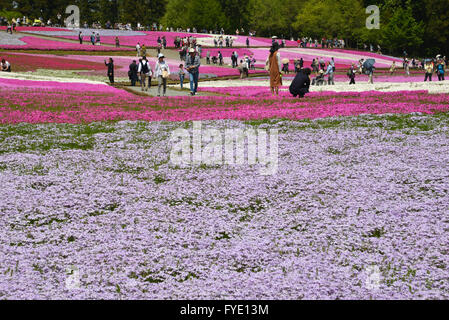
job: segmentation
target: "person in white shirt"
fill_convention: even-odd
[[[137,53],[137,57],[139,57],[141,53],[141,50],[140,43],[137,43],[136,48]]]
[[[149,87],[151,87],[152,70],[151,67],[150,63],[148,62],[146,57],[144,56],[140,62],[138,68],[138,73],[140,74],[141,78],[141,85],[142,91],[148,91]],[[147,78],[148,80],[148,86],[147,83]]]
[[[158,97],[160,96],[161,86],[163,86],[163,97],[164,95],[165,97],[166,93],[167,80],[170,74],[170,70],[168,65],[164,60],[165,57],[161,52],[158,56],[158,62],[156,63],[155,70],[155,76],[158,80]]]

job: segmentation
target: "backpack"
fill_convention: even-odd
[[[142,61],[141,63],[142,65],[141,72],[145,74],[148,74],[149,72],[148,62],[144,64],[143,63]]]

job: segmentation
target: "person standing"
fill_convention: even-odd
[[[129,78],[131,82],[131,86],[135,86],[138,79],[138,66],[135,59],[129,66]]]
[[[210,64],[210,52],[208,49],[206,56],[206,64]]]
[[[390,75],[393,75],[395,71],[396,67],[395,61],[393,61],[391,66],[390,69]]]
[[[156,96],[160,97],[161,93],[161,87],[163,87],[163,96],[167,95],[166,94],[167,80],[170,74],[170,70],[168,65],[164,60],[165,57],[161,52],[158,56],[158,60],[155,67],[155,76],[158,80],[158,95]]]
[[[114,84],[114,68],[113,59],[111,58],[109,58],[109,62],[107,64],[106,59],[104,62],[108,69],[107,71],[107,75],[111,84]]]
[[[144,43],[141,48],[141,53],[142,57],[146,57],[146,48]]]
[[[180,85],[181,89],[183,89],[183,85],[185,77],[185,70],[183,64],[180,64],[179,67],[179,71]]]
[[[120,42],[118,37],[116,37],[115,40],[116,48],[120,48]]]
[[[137,57],[140,57],[141,55],[141,49],[139,41],[136,46]]]
[[[98,32],[96,36],[96,41],[97,45],[101,45],[100,39],[100,35]]]
[[[349,70],[348,71],[348,76],[350,79],[349,85],[355,84],[355,80],[356,72],[355,65],[353,62]]]
[[[333,72],[336,72],[335,62],[333,57],[332,56],[330,63],[333,69]]]
[[[193,48],[192,47],[189,51],[189,55],[186,56],[186,70],[189,72],[190,84],[191,95],[193,96],[197,93],[199,75],[200,59]]]
[[[218,51],[218,53],[219,65],[223,65],[223,56],[221,52],[222,51]]]
[[[93,32],[90,38],[92,45],[95,45],[96,37],[94,32]]]
[[[251,47],[250,46],[250,42],[248,37],[247,36],[246,43],[247,48]]]
[[[79,40],[79,43],[82,44],[83,44],[83,39],[82,32],[80,31],[78,36]]]
[[[279,94],[279,88],[282,84],[281,69],[281,63],[279,49],[279,44],[275,41],[270,49],[270,54],[268,58],[268,68],[270,76],[270,86],[271,92],[273,96]]]
[[[407,76],[410,76],[410,70],[409,61],[406,57],[404,64],[405,71]]]
[[[151,82],[152,72],[150,64],[147,60],[146,56],[143,56],[142,60],[139,64],[138,69],[138,73],[140,74],[141,80],[141,90],[144,91],[148,91],[151,86]]]
[[[437,71],[436,71],[438,76],[438,80],[440,81],[444,81],[445,79],[444,75],[445,71],[444,61],[440,60],[437,66]]]
[[[434,66],[432,61],[427,61],[424,68],[425,68],[425,82],[426,82],[428,78],[431,83],[432,80],[432,75],[434,71]]]
[[[334,80],[334,69],[330,61],[329,60],[327,69],[324,75],[328,75],[328,85],[335,85]]]
[[[367,69],[367,70],[369,78],[368,82],[369,84],[373,84],[374,68],[374,66],[372,66]]]

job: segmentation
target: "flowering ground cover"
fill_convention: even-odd
[[[65,41],[45,39],[33,36],[15,35],[11,36],[7,34],[0,33],[0,49],[17,50],[30,50],[53,51],[57,50],[62,51],[133,51],[133,49],[124,47],[122,48],[116,48],[111,46],[95,45],[81,44],[74,42],[65,42]]]
[[[144,44],[148,47],[156,47],[158,38],[166,37],[167,41],[167,47],[174,48],[174,41],[176,37],[186,37],[191,36],[196,37],[198,43],[208,47],[214,47],[214,39],[220,35],[196,33],[158,31],[131,31],[121,30],[99,29],[76,29],[72,30],[53,28],[41,28],[34,31],[32,27],[22,31],[30,33],[63,38],[69,39],[78,40],[79,30],[83,33],[85,41],[89,41],[89,37],[92,32],[99,33],[103,43],[115,45],[115,38],[118,37],[121,45],[130,46],[134,47],[137,43]],[[251,47],[266,47],[271,45],[272,41],[270,38],[254,37],[249,37]],[[228,35],[234,39],[233,47],[246,47],[246,42],[247,36]],[[286,40],[286,46],[295,48],[298,44],[294,41]]]
[[[383,115],[296,121],[280,120],[250,121],[209,121],[203,123],[204,128],[223,130],[233,128],[279,129],[279,170],[274,176],[260,176],[257,166],[209,166],[179,167],[170,163],[171,133],[178,128],[191,128],[191,123],[165,122],[104,122],[85,124],[0,125],[0,298],[6,299],[449,299],[447,268],[449,261],[448,217],[449,121],[447,113],[435,115]],[[371,270],[378,270],[377,287],[370,285]],[[76,274],[78,282],[68,282]]]
[[[241,88],[234,92],[235,96],[217,97],[186,97],[160,98],[140,97],[124,91],[101,84],[79,84],[80,89],[72,83],[37,81],[27,81],[12,79],[0,79],[0,90],[2,98],[0,102],[0,123],[18,123],[22,122],[37,123],[55,122],[74,123],[117,120],[178,121],[227,119],[243,120],[276,118],[297,119],[311,119],[338,116],[347,116],[363,114],[406,113],[419,112],[428,114],[447,111],[449,107],[449,94],[430,94],[426,91],[388,92],[318,92],[309,94],[305,99],[299,100],[292,97],[286,92],[281,92],[281,98],[271,98],[268,88],[255,87]],[[223,93],[234,93],[233,89],[222,89]],[[220,88],[215,88],[209,91],[218,92]]]
[[[380,55],[363,51],[329,49],[284,48],[280,50],[281,59],[289,59],[290,61],[289,69],[294,71],[294,67],[293,63],[294,59],[298,59],[303,58],[304,62],[304,67],[310,67],[313,59],[317,59],[323,58],[326,63],[334,57],[335,64],[337,69],[346,69],[353,63],[357,64],[360,59],[375,58],[376,62],[375,66],[378,68],[389,68],[394,60],[398,67],[402,65],[402,60],[398,58],[393,58],[388,56]],[[264,64],[269,54],[269,49],[265,48],[252,48],[251,51],[258,62],[255,66],[260,67],[264,67]]]
[[[137,57],[115,56],[101,56],[69,55],[68,58],[78,60],[102,63],[106,59],[112,57],[114,61],[115,71],[115,76],[128,78],[127,72],[128,74],[129,66],[133,60],[137,60]],[[237,69],[227,68],[211,65],[207,65],[203,64],[200,68],[200,78],[212,78],[219,77],[238,76],[239,72]],[[171,74],[172,72],[171,78],[178,79],[179,66],[182,62],[180,60],[167,58],[164,60],[168,63]],[[157,57],[148,55],[150,56],[147,57],[153,70],[154,71],[157,60]],[[86,73],[93,75],[104,75],[105,71],[97,70]],[[249,74],[264,73],[264,70],[250,70]],[[87,74],[83,72],[82,74]]]
[[[374,83],[396,83],[423,82],[425,74],[422,72],[418,72],[414,73],[409,76],[399,73],[392,76],[388,73],[375,72],[374,79]],[[334,75],[334,82],[349,82],[349,77],[345,74],[338,73]],[[248,81],[252,82],[269,81],[269,77],[267,73],[253,78],[248,78]],[[368,81],[369,77],[364,74],[357,74],[355,78],[356,83],[362,82],[365,83]],[[290,81],[294,79],[295,73],[288,74],[283,74],[283,80]],[[310,76],[311,80],[317,76],[313,74]],[[329,76],[325,76],[326,82]]]
[[[52,55],[43,55],[5,52],[0,54],[0,57],[5,59],[11,63],[15,72],[20,71],[34,71],[38,69],[65,70],[104,70],[105,68],[104,64],[95,62],[78,60]]]

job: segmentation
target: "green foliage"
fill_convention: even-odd
[[[406,49],[420,46],[423,42],[424,27],[422,23],[416,22],[412,15],[412,11],[410,7],[404,9],[400,7],[395,10],[393,15],[389,22],[382,28],[382,41],[383,45],[388,47],[393,53],[399,53]]]
[[[9,20],[16,19],[23,16],[20,12],[16,11],[12,11],[2,10],[0,12],[0,16],[4,17]]]
[[[337,37],[346,39],[353,38],[364,24],[366,17],[360,0],[319,0],[315,2],[307,2],[303,8],[299,11],[294,24],[295,29],[298,30],[301,35],[319,38],[323,37],[330,38]]]
[[[234,0],[74,0],[69,2],[80,7],[81,23],[99,21],[104,24],[106,21],[128,23],[149,26],[155,22],[160,23],[165,27],[197,28],[197,30],[207,30],[224,28],[227,33],[234,33],[236,29],[255,30],[259,36],[299,37],[306,36],[318,39],[334,37],[345,39],[347,44],[364,43],[380,44],[384,52],[395,54],[405,49],[412,55],[427,55],[446,54],[449,49],[449,0],[301,0],[250,0],[246,1]],[[0,0],[0,15],[9,18],[25,15],[31,20],[39,17],[61,23],[56,17],[58,13],[66,17],[65,9],[69,3],[66,0],[15,0],[16,6],[9,0]],[[380,30],[368,30],[365,26],[367,16],[364,9],[369,5],[376,5],[380,7],[381,23]]]

